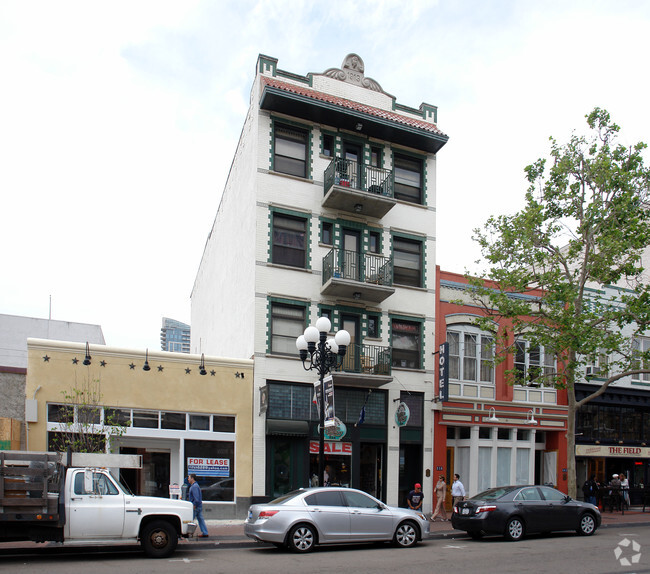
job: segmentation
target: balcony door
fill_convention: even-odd
[[[360,256],[361,236],[358,230],[347,229],[343,228],[343,251],[342,255],[343,259],[342,264],[344,278],[359,281],[361,276],[360,263]]]
[[[351,339],[346,354],[344,365],[344,370],[349,371],[356,372],[360,371],[361,354],[360,349],[360,316],[351,314],[343,314],[341,317],[342,328],[346,330],[350,335]]]
[[[362,154],[361,148],[359,145],[344,141],[342,145],[342,156],[345,161],[347,172],[350,182],[350,187],[356,189],[362,189],[361,184],[360,174]]]

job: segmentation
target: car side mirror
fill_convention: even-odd
[[[388,507],[382,503],[380,501],[377,505],[377,509],[380,510],[384,510]]]
[[[564,499],[564,502],[567,503],[571,501],[573,499],[568,495],[566,495]]]

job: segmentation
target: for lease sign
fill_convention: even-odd
[[[188,457],[187,462],[188,474],[195,474],[198,476],[225,477],[230,477],[230,459],[218,458],[196,457]]]

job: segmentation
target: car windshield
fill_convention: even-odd
[[[287,502],[304,493],[304,490],[296,490],[283,495],[269,502],[268,504],[272,504],[274,505],[287,503]]]
[[[483,501],[488,500],[496,500],[500,498],[513,490],[512,487],[499,487],[484,491],[470,498],[470,500],[479,500]]]

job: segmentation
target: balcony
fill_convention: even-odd
[[[321,206],[329,208],[380,219],[397,203],[393,196],[394,190],[394,175],[392,171],[359,163],[355,161],[339,158],[334,158],[326,169],[324,176],[324,196]]]
[[[393,285],[393,265],[392,258],[388,258],[372,253],[361,253],[334,248],[323,258],[321,294],[333,297],[360,300],[367,302],[379,303],[383,301],[395,292]]]
[[[391,362],[391,348],[382,346],[365,344],[353,344],[349,345],[342,366],[332,373],[335,385],[340,384],[348,386],[355,386],[377,388],[393,380]]]

